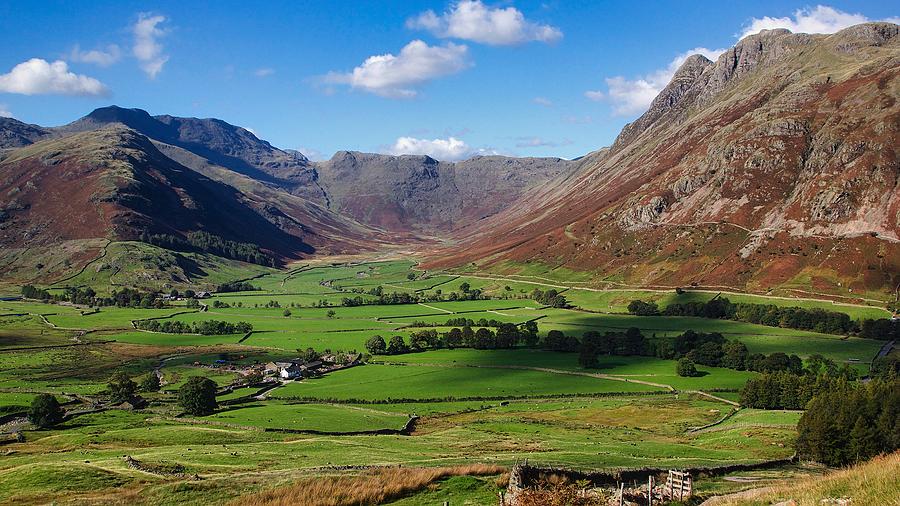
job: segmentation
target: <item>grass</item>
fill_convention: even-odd
[[[159,335],[128,329],[131,319],[169,315],[181,309],[151,310],[108,308],[84,317],[77,307],[26,302],[0,302],[0,410],[27,406],[35,392],[100,394],[116,368],[140,379],[163,362],[164,391],[145,395],[152,404],[142,412],[109,411],[80,416],[50,430],[25,430],[26,443],[11,443],[0,462],[0,503],[41,504],[63,501],[86,503],[218,504],[253,501],[253,493],[268,501],[296,500],[296,494],[317,493],[313,485],[356,484],[362,490],[385,490],[385,477],[356,470],[337,470],[341,466],[399,466],[413,474],[426,467],[425,480],[383,500],[401,504],[480,503],[496,498],[495,476],[443,475],[431,471],[475,463],[504,467],[525,458],[538,464],[585,468],[715,465],[725,462],[754,462],[791,455],[797,412],[744,410],[709,430],[688,431],[720,419],[732,406],[686,391],[739,388],[753,373],[700,367],[703,377],[678,378],[674,362],[648,357],[601,357],[599,370],[581,370],[575,353],[556,353],[532,349],[494,350],[455,349],[375,358],[378,363],[326,374],[320,378],[295,382],[271,392],[269,399],[224,407],[208,418],[180,420],[172,392],[192,376],[205,375],[223,387],[238,377],[229,371],[193,365],[210,364],[228,351],[233,362],[248,364],[296,356],[296,349],[362,350],[370,336],[408,335],[412,320],[440,322],[457,317],[520,322],[537,317],[541,333],[557,328],[569,334],[640,327],[648,337],[670,335],[688,329],[723,332],[730,339],[742,339],[753,352],[822,353],[837,360],[869,360],[883,343],[732,322],[684,318],[650,318],[543,308],[522,297],[541,279],[495,280],[430,272],[427,278],[407,279],[413,265],[409,260],[334,266],[301,264],[284,271],[235,268],[233,279],[263,273],[251,282],[261,291],[216,295],[233,307],[173,317],[188,322],[214,319],[252,322],[255,332],[239,345],[240,336]],[[504,299],[403,305],[320,308],[306,307],[324,299],[337,304],[350,288],[449,293],[464,282]],[[421,416],[412,435],[323,435],[264,431],[279,428],[300,431],[347,432],[401,428],[412,414]],[[160,469],[180,466],[201,480],[141,473],[125,466],[123,454]],[[624,299],[621,292],[566,291],[570,299],[590,293],[592,308],[616,308]],[[269,299],[291,307],[291,317],[283,317],[284,308],[261,308]],[[245,388],[219,397],[220,401],[239,398],[256,390]],[[40,313],[59,326],[94,331],[84,333],[50,327],[39,317]],[[519,273],[566,280],[564,270],[547,275],[538,271]],[[675,386],[678,395],[637,381]],[[721,397],[737,399],[735,392],[720,392]],[[315,402],[291,403],[302,396]]]
[[[242,404],[232,409],[225,410],[205,418],[205,420],[261,428],[317,431],[322,432],[349,432],[370,431],[382,429],[400,429],[406,424],[408,417],[404,415],[376,410],[369,408],[319,404],[291,404],[271,402]]]
[[[365,504],[383,504],[390,500],[399,498],[421,489],[434,482],[453,476],[472,476],[497,475],[504,471],[503,467],[488,465],[474,464],[447,468],[383,468],[366,471],[356,475],[346,476],[323,476],[301,480],[295,484],[237,500],[233,504],[256,506],[276,506],[302,504],[309,506],[345,506]]]
[[[762,488],[715,500],[715,506],[757,505],[761,506],[789,501],[800,506],[811,506],[823,504],[836,504],[839,499],[849,500],[847,504],[898,505],[898,490],[900,490],[900,452],[895,452],[849,468],[831,472],[822,476],[787,482],[768,488]]]
[[[289,384],[273,391],[270,395],[276,398],[356,399],[371,401],[385,401],[391,399],[453,399],[479,397],[493,398],[511,396],[548,396],[564,394],[597,394],[615,392],[636,392],[659,391],[660,389],[634,383],[628,383],[581,376],[560,375],[528,370],[411,366],[369,365],[330,374],[322,378]]]
[[[751,372],[697,366],[703,376],[690,378],[680,377],[675,372],[675,361],[658,359],[653,357],[637,357],[603,356],[599,357],[600,368],[587,370],[580,368],[577,363],[577,354],[550,352],[532,349],[490,350],[454,349],[386,357],[378,357],[378,361],[396,363],[490,367],[523,367],[544,368],[593,374],[603,374],[624,379],[640,380],[668,385],[678,389],[696,390],[701,389],[736,389],[742,387],[745,382],[756,374]]]

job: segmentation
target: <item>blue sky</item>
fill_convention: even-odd
[[[28,2],[0,2],[0,114],[47,126],[67,123],[101,106],[112,104],[145,109],[154,114],[219,118],[246,127],[278,147],[299,149],[318,159],[341,149],[382,152],[424,152],[443,159],[458,159],[478,153],[575,157],[610,144],[624,124],[636,118],[687,52],[697,50],[712,57],[747,33],[766,27],[786,26],[801,31],[830,32],[863,20],[895,19],[900,13],[896,2],[830,2],[824,5],[777,1],[725,2],[491,1],[346,2]]]

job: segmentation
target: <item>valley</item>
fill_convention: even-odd
[[[341,149],[328,159],[274,146],[251,130],[214,118],[183,117],[110,104],[57,127],[0,118],[0,504],[220,504],[340,506],[362,504],[654,504],[808,504],[889,503],[897,497],[900,395],[900,27],[892,22],[862,22],[826,33],[795,33],[783,28],[757,30],[708,58],[701,53],[680,57],[648,106],[608,145],[574,158],[513,156],[473,146],[444,158],[397,149],[409,136],[375,154]],[[466,55],[466,45],[431,48],[419,39],[402,51],[435,50]],[[417,89],[364,91],[413,99]],[[318,81],[354,87],[352,78],[329,74]],[[395,55],[367,59],[365,65],[394,65]],[[546,147],[540,139],[516,139],[525,147]],[[603,92],[589,91],[586,100],[614,100]]]

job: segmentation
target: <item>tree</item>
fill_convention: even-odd
[[[213,413],[217,407],[216,396],[217,385],[208,378],[198,376],[194,376],[178,390],[178,396],[179,403],[186,412],[192,415],[201,416]]]
[[[468,347],[475,347],[475,333],[470,325],[465,325],[461,330],[463,346]]]
[[[386,353],[387,347],[386,343],[382,336],[377,335],[370,338],[366,341],[365,346],[368,352],[372,355],[382,355]]]
[[[749,355],[749,352],[746,346],[740,341],[728,341],[722,348],[724,354],[721,360],[721,365],[724,367],[737,370],[746,370],[746,362]]]
[[[407,279],[409,280],[413,280],[416,278],[416,274],[412,272],[409,272],[407,275]]]
[[[467,293],[470,291],[470,285],[468,282],[464,282],[459,285],[460,292]]]
[[[141,383],[141,390],[145,392],[154,392],[159,390],[161,386],[159,377],[155,372],[151,372],[150,374],[145,377]]]
[[[326,314],[327,317],[329,318],[333,318],[336,316],[336,312],[333,310],[328,310]]]
[[[454,327],[446,334],[445,339],[445,344],[448,349],[459,347],[463,344],[463,339],[462,332],[458,327]]]
[[[639,316],[650,316],[659,315],[659,309],[656,302],[646,302],[639,300],[632,300],[627,307],[628,313]]]
[[[693,377],[698,376],[698,372],[696,368],[694,363],[690,360],[686,358],[683,358],[678,360],[676,367],[676,371],[679,376],[684,377]]]
[[[123,371],[116,371],[110,379],[107,386],[107,390],[113,403],[115,404],[127,401],[131,399],[137,390],[137,384]]]
[[[36,426],[40,428],[44,428],[52,426],[58,423],[62,420],[64,413],[57,400],[54,395],[43,393],[37,395],[32,402],[30,409],[27,416],[29,421]]]
[[[320,354],[314,349],[309,347],[304,350],[300,349],[297,350],[300,355],[299,358],[305,362],[312,362],[320,360]]]
[[[391,338],[389,342],[386,350],[387,354],[392,355],[407,353],[409,350],[402,336],[396,335]]]
[[[599,366],[597,346],[590,340],[583,339],[579,352],[579,365],[584,368],[598,368]]]

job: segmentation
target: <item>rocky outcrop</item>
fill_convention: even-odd
[[[428,156],[414,155],[399,156],[341,151],[327,161],[316,163],[317,181],[327,196],[330,207],[363,223],[390,230],[411,230],[427,234],[449,231],[493,215],[514,204],[530,189],[570,173],[577,163],[557,158],[517,158],[498,156],[481,156],[454,163],[438,161]]]
[[[507,210],[459,233],[467,240],[436,255],[428,267],[482,262],[486,268],[496,265],[507,269],[519,262],[596,272],[598,279],[616,279],[618,283],[655,286],[722,285],[761,291],[801,289],[844,296],[863,292],[887,297],[900,283],[900,101],[900,38],[895,23],[865,23],[831,35],[796,34],[777,29],[746,37],[712,62],[699,56],[689,58],[645,114],[624,128],[611,149],[584,163],[568,178],[555,181],[556,186],[532,191],[522,199],[535,205]]]

